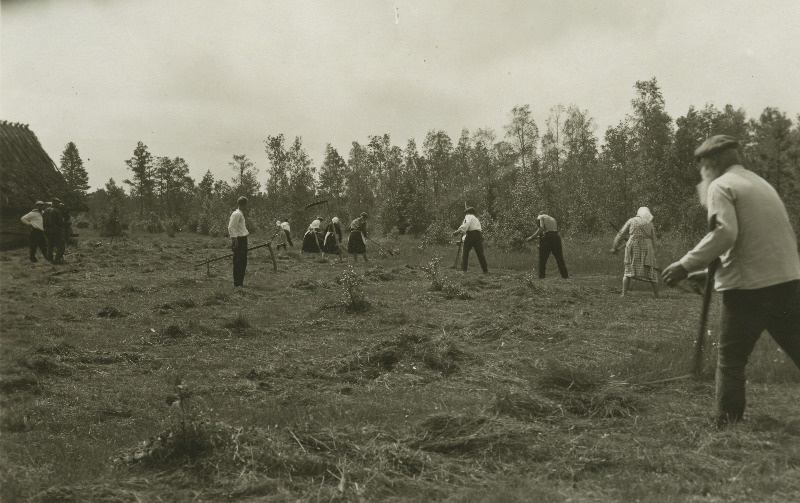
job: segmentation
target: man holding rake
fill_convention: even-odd
[[[475,207],[469,207],[464,210],[465,216],[464,221],[458,229],[451,235],[464,234],[461,265],[462,272],[466,272],[468,268],[468,261],[470,250],[474,249],[480,265],[484,274],[488,273],[488,266],[484,255],[482,227],[479,220],[475,214],[476,212]]]
[[[715,279],[715,289],[722,292],[721,327],[716,378],[717,427],[721,427],[742,420],[745,407],[745,366],[758,338],[765,329],[800,369],[800,259],[798,255],[797,240],[784,205],[774,188],[762,178],[742,166],[737,148],[739,144],[735,137],[718,135],[708,139],[695,150],[702,178],[697,190],[702,204],[707,207],[709,222],[715,221],[714,227],[694,248],[678,261],[665,268],[662,275],[668,285],[673,286],[693,271],[701,270],[718,257],[722,260]]]

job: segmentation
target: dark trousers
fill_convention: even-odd
[[[538,268],[539,278],[545,278],[546,264],[551,253],[555,258],[562,278],[568,278],[568,272],[563,257],[562,242],[559,234],[553,230],[545,233],[540,237],[539,244],[539,255]]]
[[[752,290],[733,290],[723,291],[722,299],[721,328],[716,375],[716,394],[718,418],[723,421],[736,421],[742,418],[745,407],[745,367],[757,341],[765,329],[779,346],[800,369],[800,279],[764,288]]]
[[[244,280],[247,263],[248,247],[248,238],[246,236],[236,238],[236,244],[233,250],[233,278],[234,286],[242,286]]]
[[[63,233],[60,229],[56,231],[45,231],[45,235],[47,243],[47,250],[46,257],[48,261],[58,263],[62,262],[65,249],[65,242]]]
[[[466,237],[463,243],[462,256],[462,271],[467,271],[468,267],[468,259],[470,250],[474,249],[482,269],[484,273],[488,272],[488,268],[484,253],[482,232],[476,230],[466,232]]]
[[[44,231],[35,228],[31,228],[29,236],[29,257],[31,262],[37,262],[36,254],[37,250],[41,250],[43,256],[47,259],[47,244]]]

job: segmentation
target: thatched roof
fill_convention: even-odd
[[[75,211],[85,210],[85,206],[74,192],[69,189],[66,182],[53,161],[44,150],[36,136],[26,124],[14,123],[0,120],[0,210],[4,216],[21,215],[29,211],[37,200],[51,201],[54,197],[61,199],[68,209]]]

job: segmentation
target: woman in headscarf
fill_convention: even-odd
[[[640,207],[635,217],[630,218],[618,232],[612,246],[611,252],[616,253],[626,239],[624,262],[624,270],[621,297],[626,296],[631,279],[650,282],[655,298],[659,297],[658,277],[659,273],[654,249],[655,231],[652,222],[653,216],[647,207]]]
[[[311,253],[321,253],[322,239],[321,227],[324,219],[320,216],[313,220],[305,234],[303,239],[302,252]]]
[[[367,221],[368,215],[366,212],[362,212],[359,217],[353,220],[350,225],[350,234],[348,242],[348,251],[353,257],[355,263],[359,254],[363,255],[364,262],[368,262],[366,245],[365,240],[367,236]]]
[[[338,217],[333,217],[331,221],[326,228],[323,246],[323,251],[328,254],[335,254],[340,255],[341,253],[340,245],[342,242],[342,232]]]

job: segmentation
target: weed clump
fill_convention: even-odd
[[[46,355],[32,354],[20,360],[19,363],[24,367],[31,370],[37,374],[42,375],[68,376],[73,373],[71,368],[62,364],[55,358]]]
[[[367,300],[363,290],[363,280],[355,271],[351,265],[348,265],[348,269],[344,271],[339,280],[339,283],[343,289],[345,308],[346,312],[363,312],[371,307],[371,303]]]
[[[417,438],[411,441],[411,446],[425,451],[451,455],[457,455],[482,458],[494,458],[500,460],[527,459],[531,460],[547,458],[549,454],[546,449],[542,452],[536,452],[541,449],[531,443],[531,426],[520,427],[519,423],[511,424],[505,421],[478,415],[440,413],[432,415],[422,420],[417,426]]]
[[[472,295],[468,291],[461,287],[455,284],[449,282],[444,284],[441,291],[446,299],[454,299],[467,300],[472,298]]]
[[[540,387],[547,389],[564,389],[576,391],[588,391],[596,389],[605,383],[607,379],[598,373],[586,369],[557,362],[550,362],[540,376],[538,380]]]
[[[382,281],[391,281],[397,279],[397,278],[393,272],[393,269],[388,271],[383,268],[379,265],[376,265],[365,272],[365,277],[373,278]]]
[[[375,379],[383,373],[393,371],[400,367],[407,372],[415,373],[426,370],[436,372],[446,377],[456,373],[460,370],[463,363],[475,358],[458,347],[456,343],[445,336],[432,337],[425,333],[411,332],[403,332],[393,339],[379,343],[371,348],[358,350],[355,356],[347,363],[338,369],[338,374],[351,374],[368,379]]]
[[[182,383],[180,377],[172,377],[168,379],[172,390],[166,396],[166,404],[179,412],[172,418],[172,423],[166,429],[135,447],[124,452],[114,461],[124,464],[134,464],[139,463],[152,468],[161,468],[175,464],[189,464],[227,444],[238,430],[222,423],[213,423],[203,419],[198,411],[191,403],[192,392],[187,385]]]
[[[509,390],[504,390],[495,394],[489,408],[497,413],[509,416],[519,420],[527,421],[531,421],[549,416],[558,412],[558,405],[553,401],[543,397],[526,393],[520,393]]]
[[[28,373],[22,373],[24,374],[12,375],[7,375],[0,377],[0,392],[7,394],[33,389],[36,390],[39,386],[39,381],[33,376]]]
[[[318,281],[311,279],[301,279],[293,282],[290,286],[297,289],[303,290],[314,291],[318,289],[319,285]]]
[[[236,317],[226,322],[222,327],[237,331],[243,331],[247,329],[251,328],[251,324],[243,314],[239,313]]]
[[[195,301],[191,299],[180,299],[175,301],[174,300],[173,304],[183,308],[192,308],[196,306],[197,305]]]
[[[126,314],[114,307],[107,306],[97,313],[97,316],[103,318],[118,318],[126,316]]]
[[[440,266],[442,258],[438,255],[421,267],[430,281],[429,291],[438,292],[443,290],[444,286],[444,281],[441,275]]]
[[[230,296],[227,294],[222,292],[218,292],[206,298],[202,305],[208,306],[215,305],[222,305],[230,300]]]
[[[442,276],[440,267],[442,260],[441,256],[437,256],[421,267],[430,281],[429,291],[434,292],[441,292],[446,299],[459,299],[466,300],[472,297],[465,289],[460,286],[448,281]]]
[[[556,402],[568,412],[581,417],[598,418],[629,417],[640,409],[640,395],[628,387],[618,384],[611,383],[598,373],[587,369],[581,369],[567,365],[556,363],[549,365],[545,372],[539,379],[539,385],[549,397]]]
[[[163,333],[166,337],[175,338],[183,338],[188,335],[179,325],[175,324],[171,324],[164,328]]]
[[[67,286],[62,288],[58,291],[57,295],[62,298],[77,298],[82,296],[82,293],[76,289],[70,286]]]

